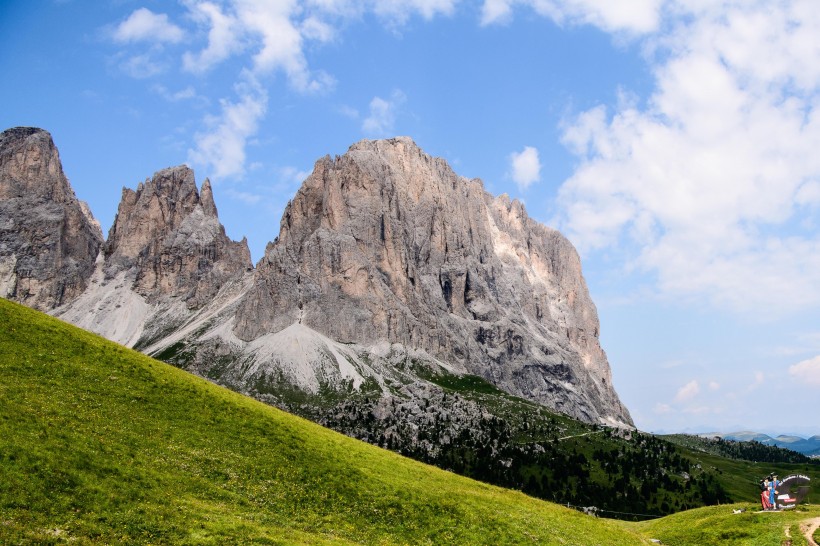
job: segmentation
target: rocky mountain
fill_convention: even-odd
[[[232,333],[246,343],[299,325],[341,343],[370,347],[387,342],[392,352],[412,349],[461,373],[479,376],[505,391],[589,422],[632,423],[612,387],[609,365],[598,341],[599,322],[581,272],[580,259],[571,244],[558,232],[529,219],[521,202],[487,194],[480,180],[469,180],[455,174],[444,160],[428,156],[409,138],[357,142],[343,157],[321,159],[285,211],[278,238],[270,244],[256,269],[253,285],[237,308]]]
[[[173,332],[208,304],[213,303],[222,288],[235,286],[251,273],[252,267],[247,241],[235,242],[230,240],[218,218],[210,183],[206,178],[200,193],[196,187],[193,171],[184,165],[156,172],[153,177],[139,184],[135,190],[124,188],[116,217],[97,261],[97,268],[85,293],[71,304],[54,310],[55,315],[126,345],[135,346],[155,338],[163,338]]]
[[[67,228],[57,250],[86,246],[85,261],[71,269],[40,266],[33,243],[8,245],[12,233],[32,231],[9,213],[12,190],[22,177],[42,185],[62,173],[56,152],[19,152],[5,136],[2,143],[3,187],[3,255],[28,263],[29,278],[53,279],[62,289],[42,306],[59,317],[245,393],[330,424],[346,422],[333,412],[371,415],[383,431],[398,419],[414,428],[413,418],[436,422],[444,415],[457,431],[482,420],[464,412],[487,411],[486,401],[466,403],[443,395],[453,383],[480,381],[501,391],[590,423],[631,426],[630,416],[613,389],[608,361],[598,342],[599,323],[574,248],[561,234],[530,219],[520,202],[487,194],[480,180],[460,178],[443,159],[429,157],[408,138],[359,142],[341,157],[321,159],[283,213],[280,232],[254,270],[246,242],[231,242],[219,220],[208,180],[198,192],[192,171],[183,166],[160,171],[133,190],[124,188],[117,215],[104,245],[97,229],[96,247]],[[41,200],[66,217],[73,194],[66,182]],[[11,133],[48,134],[38,130],[15,129]],[[23,167],[6,168],[7,156]]]
[[[738,431],[734,432],[721,432],[703,433],[699,436],[710,438],[719,438],[741,442],[758,442],[765,445],[769,445],[787,449],[812,457],[816,457],[820,456],[820,435],[816,435],[806,438],[794,435],[780,435],[773,437],[767,434],[751,431]]]
[[[136,191],[124,187],[117,215],[104,248],[105,275],[109,280],[124,271],[132,283],[132,289],[151,303],[167,296],[179,297],[191,309],[200,307],[213,298],[225,282],[252,269],[247,241],[233,242],[226,236],[224,227],[219,221],[209,179],[204,180],[200,194],[196,188],[193,171],[184,165],[156,172],[152,179],[139,184]]]
[[[40,310],[49,310],[72,301],[85,291],[94,269],[95,260],[103,241],[100,227],[85,204],[77,199],[63,171],[58,152],[49,133],[40,129],[20,127],[0,132],[0,295]]]

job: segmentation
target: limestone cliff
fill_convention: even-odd
[[[479,180],[468,180],[455,174],[444,160],[426,155],[408,137],[388,140],[358,142],[343,157],[321,159],[285,211],[278,239],[269,245],[255,272],[253,285],[236,310],[233,333],[246,343],[299,323],[337,342],[369,346],[387,342],[422,351],[457,370],[481,376],[502,389],[589,422],[632,423],[612,386],[609,365],[598,341],[598,317],[583,278],[577,252],[561,234],[530,219],[520,202],[487,194]]]
[[[117,214],[99,258],[88,289],[71,304],[54,310],[54,315],[125,345],[139,348],[167,337],[182,328],[215,301],[223,301],[217,297],[221,290],[236,290],[252,269],[247,241],[235,242],[228,238],[218,216],[209,180],[204,181],[201,192],[197,191],[193,171],[184,165],[159,171],[134,189],[124,188]]]
[[[530,219],[520,202],[487,194],[480,180],[460,178],[443,159],[429,157],[408,138],[358,142],[341,157],[321,159],[285,210],[279,232],[254,271],[246,241],[231,242],[218,218],[209,180],[197,191],[193,171],[183,165],[159,171],[132,190],[126,187],[107,241],[103,244],[99,227],[68,185],[50,135],[39,129],[12,129],[0,135],[0,294],[48,311],[73,323],[261,399],[312,416],[320,409],[357,400],[369,411],[384,406],[382,398],[406,398],[410,408],[429,406],[428,401],[415,399],[466,373],[479,376],[502,390],[588,422],[629,426],[632,420],[612,387],[609,365],[598,340],[599,324],[574,248],[561,234]],[[462,415],[459,422],[469,423],[474,416]],[[443,406],[434,410],[443,414],[454,409]]]
[[[16,127],[0,133],[0,295],[41,310],[49,310],[72,301],[84,291],[93,272],[95,260],[103,240],[99,224],[92,217],[86,205],[77,199],[62,169],[58,152],[49,133],[38,128]]]
[[[226,281],[252,268],[247,241],[235,242],[230,240],[218,218],[209,179],[203,183],[201,194],[197,191],[193,171],[184,165],[156,172],[151,179],[139,184],[136,191],[124,187],[117,215],[104,248],[106,278],[112,278],[122,271],[128,271],[133,280],[132,288],[150,302],[165,296],[179,297],[190,308],[200,307],[212,298]]]

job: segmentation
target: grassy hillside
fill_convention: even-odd
[[[752,501],[759,495],[758,481],[770,473],[774,473],[782,477],[792,474],[801,474],[809,476],[813,485],[805,502],[817,504],[820,500],[820,461],[813,460],[803,463],[773,462],[762,461],[746,454],[747,458],[729,458],[725,450],[715,452],[715,441],[687,435],[671,435],[660,437],[682,447],[689,457],[703,468],[715,472],[722,485],[732,499],[737,502]],[[775,458],[776,452],[784,452],[788,454],[802,456],[776,447],[763,446],[764,458]],[[792,458],[788,456],[785,460]]]
[[[399,544],[644,544],[639,529],[625,529],[619,522],[597,519],[517,493],[474,482],[351,439],[222,388],[19,305],[0,300],[0,544],[103,543],[245,544],[344,543]]]
[[[741,504],[707,507],[690,510],[652,521],[637,524],[624,522],[624,526],[640,532],[645,536],[661,540],[664,546],[775,546],[779,545],[804,546],[808,544],[800,529],[800,524],[808,519],[820,517],[820,506],[803,506],[794,511],[770,512],[761,512],[756,504]],[[735,514],[732,510],[742,510],[742,513]]]
[[[334,429],[411,457],[488,483],[519,490],[555,503],[597,508],[603,516],[639,520],[707,505],[752,501],[758,497],[758,480],[773,471],[783,476],[793,473],[808,474],[816,484],[820,481],[820,462],[778,447],[712,440],[682,435],[660,437],[649,434],[600,427],[552,413],[542,407],[498,391],[477,377],[431,376],[446,392],[423,405],[392,403],[389,417],[375,418],[374,401],[354,392],[342,403],[326,411],[309,412],[304,409],[322,408],[320,403],[290,409]],[[451,418],[467,403],[475,404],[471,414],[482,418],[456,426]],[[818,498],[813,492],[808,501]]]

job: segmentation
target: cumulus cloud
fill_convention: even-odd
[[[268,97],[266,92],[252,74],[246,72],[241,82],[236,85],[237,101],[221,100],[221,114],[207,119],[207,130],[195,134],[194,139],[195,147],[189,151],[189,159],[193,164],[204,165],[214,178],[235,177],[241,176],[245,171],[245,149],[248,139],[256,133],[259,122],[266,112]]]
[[[117,26],[112,33],[115,41],[122,43],[148,41],[155,43],[161,42],[176,43],[182,41],[184,34],[181,28],[170,22],[166,14],[157,14],[146,8],[139,8]]]
[[[518,186],[521,191],[525,190],[532,184],[540,180],[540,172],[541,166],[539,158],[538,150],[527,145],[521,152],[514,152],[509,155],[510,167],[509,175]]]
[[[263,85],[266,79],[282,74],[293,89],[302,94],[326,93],[334,89],[336,81],[332,75],[310,67],[306,54],[309,45],[331,42],[337,38],[337,28],[370,12],[390,27],[398,27],[416,15],[426,20],[453,14],[459,0],[278,0],[180,0],[187,13],[180,20],[190,25],[185,30],[170,22],[166,14],[157,14],[146,8],[137,9],[108,34],[111,39],[125,48],[142,47],[145,51],[118,55],[120,69],[135,78],[146,78],[159,75],[168,68],[168,58],[159,63],[153,57],[162,44],[186,43],[186,51],[178,52],[183,70],[204,77],[228,60],[237,60],[241,67],[235,87],[236,95],[220,99],[220,112],[205,117],[203,130],[195,134],[193,147],[188,151],[191,161],[215,169],[208,174],[213,178],[241,176],[245,171],[245,147],[257,129],[266,112],[268,99]],[[363,130],[374,137],[392,132],[398,109],[404,101],[404,95],[395,91],[388,99],[376,97],[371,101],[369,114],[363,124]],[[164,86],[154,86],[154,91],[168,100],[177,101],[197,97],[190,92],[170,93]]]
[[[207,46],[197,53],[187,52],[183,55],[183,65],[186,70],[196,73],[203,73],[242,49],[240,24],[236,17],[226,12],[217,4],[210,2],[195,2],[189,4],[190,15],[195,22],[201,26],[208,27],[208,35]]]
[[[371,137],[382,137],[389,136],[394,130],[397,112],[406,100],[406,97],[402,91],[398,90],[394,90],[388,100],[377,96],[372,99],[369,106],[369,115],[363,120],[362,129],[365,134]]]
[[[820,141],[820,49],[813,37],[820,33],[820,16],[809,2],[797,0],[778,3],[680,3],[668,1],[670,31],[645,38],[656,85],[648,101],[640,105],[626,97],[611,112],[601,106],[581,113],[565,125],[564,143],[582,160],[578,169],[559,191],[560,225],[584,253],[605,247],[618,248],[627,265],[655,276],[659,292],[670,297],[705,298],[717,306],[742,311],[765,308],[774,313],[820,303],[820,238],[812,228],[811,215],[820,197],[820,158],[813,143]]]
[[[686,402],[690,400],[699,394],[700,390],[699,383],[695,380],[693,380],[681,387],[676,394],[675,398],[675,402],[681,403],[682,402]]]
[[[183,65],[186,70],[196,73],[204,73],[236,54],[245,53],[250,55],[250,68],[258,75],[279,71],[284,72],[293,88],[303,92],[318,92],[331,88],[334,83],[333,78],[321,71],[312,73],[304,55],[304,43],[306,39],[321,41],[328,41],[332,35],[331,27],[314,17],[309,17],[300,22],[297,17],[298,7],[294,2],[264,2],[256,0],[234,1],[226,7],[210,2],[191,3],[192,16],[199,25],[208,28],[207,46],[197,53],[189,51],[183,55]]]
[[[633,34],[641,34],[657,30],[663,0],[632,0],[627,9],[620,3],[609,0],[485,0],[482,6],[481,17],[481,25],[507,23],[512,17],[514,6],[525,6],[540,15],[551,19],[557,24],[591,24],[610,32],[627,32]]]
[[[793,365],[789,369],[789,374],[798,381],[803,384],[820,387],[820,355],[811,359],[805,360]]]

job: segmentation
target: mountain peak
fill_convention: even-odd
[[[143,296],[152,299],[164,296],[179,296],[191,307],[199,307],[217,292],[220,286],[229,279],[252,268],[247,242],[233,242],[226,236],[224,228],[219,222],[209,180],[204,183],[202,195],[197,191],[193,170],[184,165],[158,170],[152,178],[138,185],[136,191],[125,188],[121,202],[105,248],[106,274],[109,278],[122,271],[131,271],[134,278],[134,289]]]
[[[363,139],[355,143],[349,147],[349,151],[352,151],[360,149],[383,149],[387,147],[401,147],[405,149],[416,150],[422,151],[421,149],[410,136],[397,136],[392,138],[380,139]]]
[[[581,274],[580,261],[572,245],[556,231],[530,220],[521,202],[488,194],[479,180],[470,180],[456,174],[445,160],[427,155],[407,136],[390,139],[359,141],[341,157],[321,159],[284,212],[279,239],[269,246],[256,271],[254,284],[237,309],[233,333],[246,342],[283,330],[295,323],[303,324],[335,341],[369,346],[387,342],[422,351],[460,371],[477,375],[507,391],[587,421],[631,424],[631,419],[612,388],[609,366],[598,342],[598,317]]]
[[[96,257],[102,242],[102,232],[85,205],[77,199],[63,171],[58,152],[48,131],[32,127],[17,127],[0,132],[0,220],[0,295],[41,310],[49,310],[73,300],[83,292],[93,271]]]

